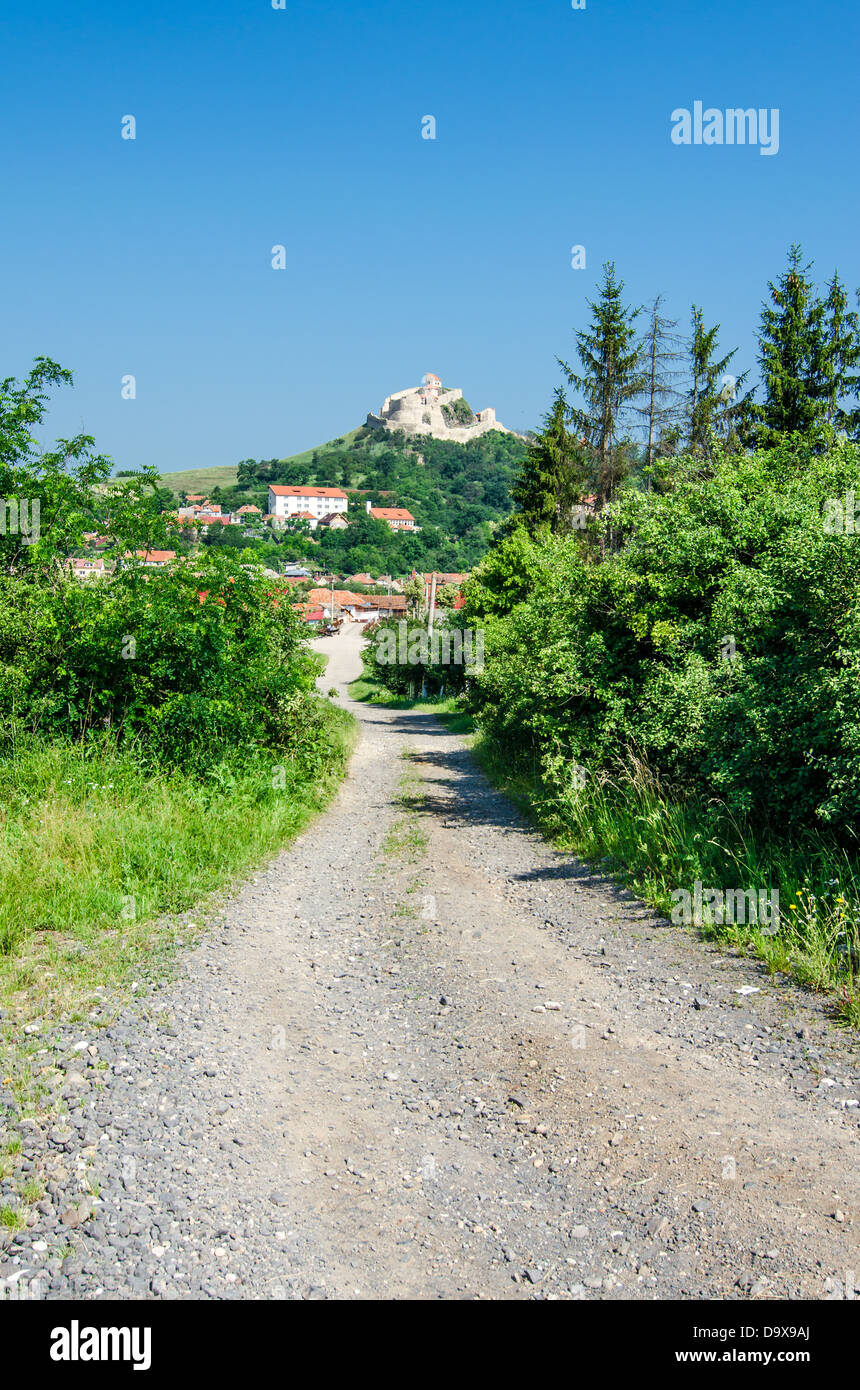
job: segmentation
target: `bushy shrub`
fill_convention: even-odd
[[[312,706],[315,669],[302,647],[302,629],[293,611],[274,594],[260,571],[243,568],[229,551],[212,551],[163,571],[147,571],[133,564],[121,569],[109,582],[96,584],[60,579],[48,586],[32,576],[5,576],[0,579],[0,719],[50,736],[79,739],[90,731],[112,730],[120,742],[135,742],[162,762],[218,760],[226,750],[261,747],[285,751],[287,725],[295,732],[294,717],[279,725],[277,712],[301,696]]]
[[[628,491],[608,510],[602,525],[618,546],[605,552],[579,535],[538,543],[517,532],[488,557],[466,588],[468,620],[486,622],[486,666],[472,687],[471,702],[483,726],[510,753],[539,767],[575,762],[591,770],[610,769],[634,754],[676,788],[723,801],[732,813],[778,828],[824,825],[848,837],[860,813],[860,534],[854,534],[853,494],[860,500],[860,448],[845,442],[818,456],[796,439],[765,454],[727,457],[704,479],[693,460],[678,460],[672,489],[663,495]]]
[[[454,694],[462,690],[467,682],[467,666],[457,657],[464,649],[468,655],[471,649],[462,645],[462,621],[459,614],[448,614],[443,625],[438,623],[431,637],[426,622],[415,619],[395,618],[383,619],[374,625],[362,655],[366,675],[394,694],[403,697],[416,698],[420,695]]]

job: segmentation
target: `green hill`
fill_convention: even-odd
[[[287,459],[243,460],[234,468],[201,469],[163,475],[163,483],[175,491],[199,491],[233,510],[248,502],[266,510],[269,484],[342,487],[350,495],[349,530],[320,533],[319,540],[300,530],[271,538],[295,556],[318,557],[341,572],[369,570],[407,573],[412,569],[470,570],[485,553],[494,530],[510,511],[510,487],[526,448],[523,439],[494,430],[466,443],[400,434],[362,426],[341,437]],[[365,503],[409,509],[421,529],[417,535],[396,533],[365,515]],[[232,539],[221,535],[218,544]]]
[[[176,493],[202,493],[208,496],[209,492],[216,488],[227,488],[235,486],[237,479],[237,467],[232,465],[199,468],[162,474],[161,483]]]

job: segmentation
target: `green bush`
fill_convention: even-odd
[[[552,777],[574,762],[594,771],[616,769],[634,755],[675,790],[718,800],[733,814],[777,830],[819,826],[852,840],[860,802],[860,537],[828,519],[840,515],[833,502],[860,491],[860,448],[846,442],[817,457],[797,438],[775,451],[724,458],[705,479],[695,460],[678,460],[672,489],[664,494],[628,491],[603,515],[603,549],[582,535],[536,542],[518,531],[501,543],[466,586],[468,620],[486,623],[486,666],[470,690],[471,705],[488,734],[512,756]]]
[[[57,579],[49,585],[33,574],[0,576],[0,721],[54,737],[79,739],[96,731],[111,730],[121,743],[137,743],[160,761],[216,759],[227,749],[257,746],[284,749],[285,736],[272,712],[301,695],[312,704],[315,666],[303,647],[303,631],[290,607],[272,592],[260,571],[245,569],[229,551],[214,550],[164,571],[146,571],[137,566],[123,568],[106,584]]]

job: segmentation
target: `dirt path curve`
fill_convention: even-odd
[[[338,686],[363,730],[349,776],[332,807],[232,900],[225,917],[186,958],[184,978],[158,993],[143,1015],[126,1015],[98,1045],[109,1062],[106,1086],[83,1107],[101,1199],[49,1292],[68,1296],[542,1298],[835,1296],[858,1269],[858,1058],[812,999],[656,920],[638,904],[541,842],[482,777],[460,740],[427,715],[353,704],[345,686],[358,672],[359,635],[351,629],[317,645],[331,657],[320,687]]]

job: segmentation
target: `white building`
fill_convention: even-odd
[[[346,513],[348,506],[348,500],[345,492],[338,488],[277,485],[269,485],[268,494],[268,512],[270,516],[284,519],[296,516],[302,513],[309,514],[316,521],[335,513]]]

